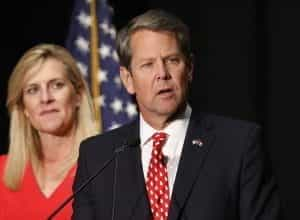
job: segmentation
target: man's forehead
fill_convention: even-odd
[[[135,39],[141,38],[143,39],[146,37],[144,36],[158,35],[163,36],[167,36],[168,38],[172,38],[177,39],[176,36],[176,34],[174,32],[166,30],[154,30],[145,28],[141,28],[141,29],[136,30],[130,34],[130,42],[131,42]]]
[[[137,32],[131,37],[130,46],[132,54],[138,55],[142,57],[145,56],[158,53],[162,52],[170,54],[178,54],[180,53],[179,48],[179,46],[176,38],[174,34],[170,32],[159,32],[147,30],[143,30],[145,31],[141,31]]]

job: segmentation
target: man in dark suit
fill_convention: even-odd
[[[187,101],[188,89],[192,78],[193,66],[188,29],[179,19],[161,10],[150,10],[134,19],[119,32],[117,43],[121,66],[121,79],[128,92],[135,96],[140,112],[139,119],[130,124],[87,140],[82,143],[74,189],[79,188],[85,180],[98,171],[114,154],[116,156],[86,188],[76,196],[73,204],[74,212],[73,219],[88,219],[143,220],[150,219],[227,220],[252,220],[256,219],[273,220],[279,219],[279,200],[273,176],[265,162],[260,143],[260,129],[255,124],[192,111]],[[133,144],[132,140],[140,139],[140,144]]]

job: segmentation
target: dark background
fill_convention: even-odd
[[[254,121],[260,124],[263,128],[264,145],[269,154],[271,163],[278,182],[284,210],[285,219],[299,219],[300,198],[300,163],[298,158],[300,154],[299,135],[299,95],[300,90],[297,79],[299,74],[300,24],[300,8],[296,8],[296,1],[292,1],[266,0],[192,0],[161,0],[135,1],[110,0],[115,12],[114,23],[118,29],[134,16],[150,8],[164,8],[174,13],[183,19],[191,28],[192,40],[196,62],[194,80],[192,87],[191,102],[194,108],[240,119]],[[63,45],[66,37],[73,5],[73,0],[54,0],[48,1],[28,0],[9,3],[1,3],[0,26],[0,115],[1,119],[0,152],[4,153],[8,144],[8,117],[5,105],[7,82],[9,75],[17,61],[24,52],[35,44],[43,42],[55,43]]]

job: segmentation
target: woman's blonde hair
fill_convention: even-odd
[[[71,82],[76,92],[81,95],[81,102],[76,116],[77,124],[75,138],[75,144],[69,159],[63,169],[67,170],[77,162],[79,145],[83,139],[92,135],[96,134],[94,113],[90,96],[85,82],[75,60],[67,50],[61,46],[50,44],[40,44],[28,50],[21,58],[15,67],[10,77],[8,85],[7,107],[10,115],[10,125],[9,148],[4,175],[4,182],[7,187],[12,190],[18,190],[21,184],[25,169],[29,161],[33,167],[33,168],[39,165],[41,157],[40,143],[37,130],[33,128],[27,117],[24,116],[23,95],[24,77],[29,70],[38,63],[42,63],[49,58],[53,58],[58,60],[64,64],[67,76]]]

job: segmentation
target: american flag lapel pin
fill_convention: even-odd
[[[192,140],[192,144],[197,146],[198,147],[202,147],[203,145],[203,141],[202,143],[201,139],[197,138],[199,139],[196,139]]]

